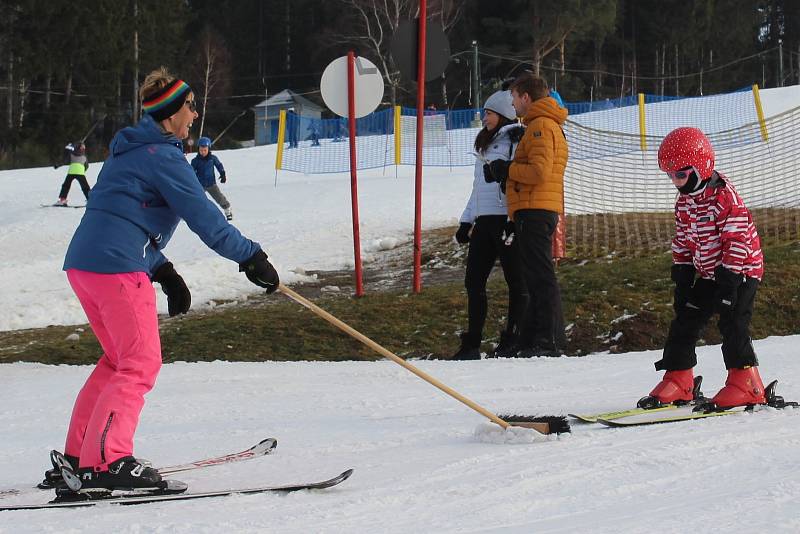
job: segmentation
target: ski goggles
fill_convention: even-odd
[[[681,180],[688,179],[691,175],[691,174],[696,172],[693,167],[687,167],[676,171],[671,171],[667,172],[668,176],[673,180]]]

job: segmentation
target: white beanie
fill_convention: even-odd
[[[510,91],[506,90],[504,91],[498,91],[492,94],[486,101],[484,105],[484,109],[490,110],[512,121],[516,119],[516,112],[512,104],[512,96]]]

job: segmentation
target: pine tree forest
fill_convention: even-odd
[[[202,135],[220,136],[219,147],[232,147],[253,137],[252,106],[287,87],[322,106],[318,83],[325,66],[351,49],[380,66],[386,86],[383,104],[415,106],[416,84],[400,75],[390,52],[391,39],[400,22],[418,17],[419,0],[82,0],[3,0],[3,16],[0,20],[0,169],[50,164],[58,158],[66,141],[86,138],[94,160],[103,158],[103,148],[119,128],[136,121],[140,114],[139,83],[151,69],[163,65],[192,86],[200,106]],[[481,0],[427,0],[428,26],[438,25],[448,37],[451,57],[443,76],[426,83],[427,103],[441,109],[474,108],[505,80],[527,69],[540,73],[568,101],[590,101],[642,93],[693,96],[733,91],[758,83],[761,88],[800,84],[800,0]]]

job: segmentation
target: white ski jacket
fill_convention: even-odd
[[[477,156],[474,169],[474,179],[471,193],[460,219],[461,223],[473,223],[477,217],[485,215],[507,215],[506,195],[501,192],[498,182],[486,183],[484,177],[483,168],[484,164],[497,159],[508,160],[513,159],[514,152],[518,143],[513,143],[509,136],[509,130],[523,127],[518,124],[510,124],[500,128],[485,151],[481,154],[482,158]]]

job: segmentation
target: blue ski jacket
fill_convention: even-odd
[[[216,180],[214,168],[219,172],[221,177],[225,176],[225,170],[219,159],[209,151],[206,157],[198,155],[192,160],[191,165],[194,170],[201,185],[205,188],[211,187],[216,184]]]
[[[246,238],[230,224],[207,196],[183,154],[182,143],[174,135],[164,132],[148,114],[135,126],[124,128],[116,134],[110,145],[110,155],[104,163],[88,201],[86,211],[70,242],[63,268],[102,273],[146,272],[150,276],[167,260],[162,252],[181,220],[210,248],[222,256],[239,263],[246,261],[261,248],[259,244]]]

